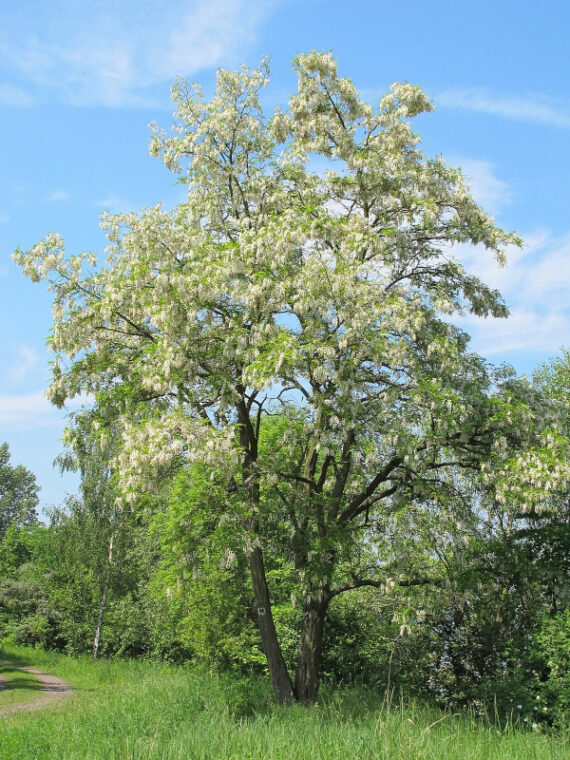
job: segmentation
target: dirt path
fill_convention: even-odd
[[[71,687],[64,681],[54,676],[43,673],[33,668],[15,665],[17,664],[2,661],[2,664],[8,665],[12,668],[27,672],[35,676],[41,684],[41,690],[42,695],[36,701],[19,704],[15,704],[5,708],[0,709],[0,717],[16,712],[31,711],[43,708],[67,696],[71,693]],[[9,688],[9,684],[3,681],[2,676],[0,676],[0,690]]]

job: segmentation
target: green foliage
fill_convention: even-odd
[[[538,703],[533,708],[542,719],[568,729],[570,725],[570,608],[554,616],[545,618],[542,623],[534,638],[535,656],[539,657],[544,667],[544,674],[538,685],[536,699]]]
[[[337,597],[328,610],[327,626],[323,646],[323,675],[333,683],[348,683],[365,684],[369,686],[385,687],[391,679],[394,686],[395,680],[390,672],[394,649],[399,642],[398,625],[393,622],[394,604],[382,599],[377,592],[367,589],[364,589]]]
[[[7,442],[0,445],[0,541],[10,526],[20,527],[34,523],[37,519],[36,508],[39,502],[38,494],[39,488],[36,483],[34,474],[22,465],[14,466],[9,464],[10,456]]]
[[[30,564],[24,564],[18,568],[13,575],[0,581],[0,638],[7,638],[18,644],[30,644],[48,647],[52,646],[55,640],[59,619],[59,614],[54,607],[45,588],[36,577],[36,568]]]
[[[36,560],[41,550],[41,545],[46,535],[46,527],[35,522],[30,525],[24,526],[11,525],[0,540],[0,577],[8,575],[15,571],[23,564]]]
[[[209,477],[208,469],[196,464],[189,470],[180,472],[175,479],[166,505],[153,516],[151,532],[160,543],[160,560],[151,585],[153,595],[167,612],[173,637],[170,645],[182,658],[225,667],[236,667],[246,669],[262,667],[263,656],[260,650],[255,620],[255,607],[245,559],[231,516],[226,510],[226,496]]]

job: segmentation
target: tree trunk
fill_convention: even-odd
[[[97,622],[95,636],[94,638],[92,654],[93,660],[97,660],[100,642],[103,621],[104,613],[109,585],[109,577],[107,577],[105,583],[100,602]]]
[[[266,580],[262,550],[258,545],[247,551],[250,567],[257,608],[257,620],[271,680],[276,695],[280,703],[290,703],[293,698],[293,692],[292,683],[282,653],[278,640],[273,619],[270,598]]]
[[[115,533],[112,533],[109,543],[108,552],[108,565],[103,589],[100,602],[97,621],[96,629],[94,638],[92,654],[93,660],[97,660],[98,656],[103,621],[109,587],[110,583],[113,564],[113,554],[115,537]]]
[[[295,684],[295,697],[299,702],[308,703],[315,702],[318,697],[322,643],[325,619],[328,605],[328,601],[321,596],[309,596],[305,599],[299,645]]]

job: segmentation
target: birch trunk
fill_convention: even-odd
[[[113,553],[115,537],[115,532],[111,536],[109,543],[108,556],[108,566],[100,602],[97,621],[96,629],[94,638],[92,654],[93,660],[97,660],[98,656],[104,615],[111,576],[113,561]]]

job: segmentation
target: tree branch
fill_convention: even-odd
[[[379,485],[387,480],[391,473],[403,463],[403,458],[399,456],[394,456],[371,481],[367,487],[353,498],[341,514],[339,520],[341,523],[348,522],[353,519],[363,511],[365,511],[367,507],[365,503],[375,492]],[[392,489],[386,489],[393,493],[396,489],[395,485]]]
[[[342,593],[364,587],[371,587],[380,588],[386,585],[386,580],[378,580],[377,579],[355,579],[349,583],[343,585],[329,590],[328,597],[329,600]],[[395,586],[408,587],[430,585],[440,586],[444,583],[442,579],[427,577],[419,577],[417,578],[394,580]]]

